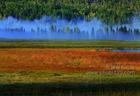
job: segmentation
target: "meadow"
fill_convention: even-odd
[[[0,54],[1,52],[0,59],[1,64],[0,67],[0,72],[15,72],[28,71],[43,71],[60,72],[90,72],[110,71],[116,71],[121,72],[126,71],[139,72],[140,68],[139,63],[140,65],[140,58],[139,60],[140,54],[140,53],[123,53],[109,52],[101,51],[99,52],[93,49],[86,50],[82,49],[32,49],[24,48],[20,49],[16,48],[18,49],[0,49]]]
[[[140,74],[139,76],[140,68],[140,53],[130,52],[115,52],[107,51],[104,47],[94,48],[97,42],[100,46],[107,43],[100,41],[92,42],[93,45],[91,47],[87,47],[87,44],[91,45],[91,42],[87,43],[80,44],[80,42],[66,42],[56,43],[56,41],[49,43],[51,41],[45,42],[45,41],[41,43],[37,42],[20,42],[16,42],[1,42],[0,55],[0,95],[13,96],[54,96],[94,96],[92,95],[99,96],[120,96],[124,93],[124,96],[133,96],[131,95],[139,96],[140,80]],[[133,49],[138,48],[138,42],[132,43],[131,44],[123,43],[117,44],[111,43],[115,41],[111,41],[106,44],[114,44],[115,47],[111,47],[116,49],[120,46],[119,48],[124,49],[129,45],[132,50]],[[71,48],[70,44],[77,46],[72,48]],[[134,48],[130,45],[132,44],[133,44]],[[38,44],[41,45],[37,48]],[[124,46],[126,47],[122,47],[121,44]],[[112,45],[106,45],[109,46],[114,46]],[[33,48],[30,47],[33,46]]]

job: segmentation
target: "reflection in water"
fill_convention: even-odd
[[[49,17],[43,17],[43,18],[39,20],[29,21],[18,20],[11,17],[10,17],[0,21],[0,39],[4,38],[7,39],[29,39],[33,40],[33,39],[37,40],[41,39],[46,40],[140,40],[140,19],[136,18],[133,18],[132,23],[127,24],[117,25],[108,26],[99,20],[95,18],[91,21],[80,20],[80,19],[70,21],[57,19],[58,20],[55,20]]]
[[[6,85],[0,85],[1,90],[0,88],[1,93],[0,94],[2,96],[140,96],[140,83],[128,83],[124,84],[119,83],[115,84],[95,85],[94,85],[87,83],[86,85],[82,83],[82,86],[79,82],[78,86],[77,84],[72,84],[70,83],[66,85],[56,84],[53,85],[49,84],[28,84]]]

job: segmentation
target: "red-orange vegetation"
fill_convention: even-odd
[[[72,49],[26,49],[22,48],[24,49],[0,49],[0,72],[12,72],[31,71],[43,71],[66,72],[78,72],[103,71],[114,71],[112,70],[119,71],[134,71],[139,72],[140,70],[140,53],[132,53],[106,52],[104,51],[100,52],[93,50]]]

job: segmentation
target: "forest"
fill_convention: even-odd
[[[140,0],[0,0],[0,17],[1,19],[11,16],[18,19],[31,20],[38,19],[42,17],[43,16],[48,16],[66,19],[69,20],[77,18],[81,18],[83,19],[90,20],[95,17],[96,17],[107,23],[120,23],[125,22],[130,20],[132,16],[138,15],[139,17],[140,9]]]

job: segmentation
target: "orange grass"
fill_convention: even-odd
[[[98,52],[94,50],[73,49],[32,49],[24,48],[22,49],[0,49],[0,72],[17,72],[28,71],[26,72],[35,71],[44,71],[63,72],[89,72],[108,71],[132,71],[139,72],[140,70],[140,53],[125,53],[109,52],[101,51],[103,52]]]

